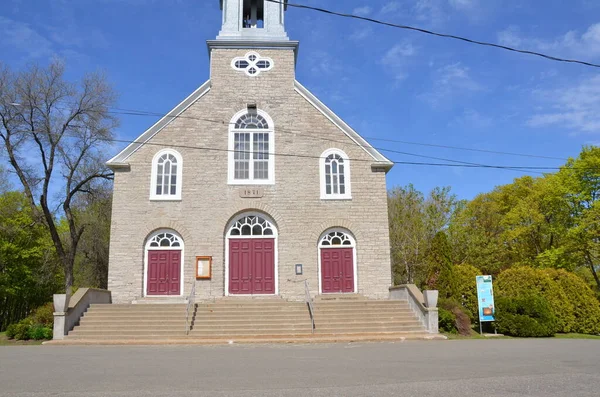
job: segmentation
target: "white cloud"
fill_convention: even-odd
[[[371,14],[372,10],[372,8],[368,6],[362,6],[364,7],[359,7],[354,9],[353,12],[354,15],[362,16],[366,16]]]
[[[600,23],[596,23],[588,27],[586,31],[582,33],[575,31],[570,31],[560,36],[553,39],[543,39],[524,36],[518,27],[512,26],[502,31],[497,34],[499,43],[504,45],[546,52],[550,52],[560,56],[566,54],[590,58],[595,57],[600,57]]]
[[[408,59],[416,54],[416,48],[407,40],[397,44],[390,48],[383,56],[379,62],[389,71],[393,74],[396,81],[400,81],[407,77],[406,76],[405,67]]]
[[[431,105],[435,107],[447,104],[451,98],[458,96],[466,96],[484,90],[484,87],[472,78],[468,67],[464,66],[460,63],[454,63],[441,67],[434,71],[432,87],[432,90],[419,96]]]
[[[482,114],[476,110],[471,108],[463,110],[463,113],[450,122],[450,126],[468,127],[466,128],[484,129],[491,126],[493,122],[492,118]]]
[[[29,26],[29,24],[17,21],[4,17],[0,16],[0,46],[12,47],[27,54],[30,58],[37,58],[52,55],[52,43]]]
[[[401,9],[401,5],[399,1],[392,1],[387,3],[381,8],[380,13],[385,14],[393,13],[398,11]]]
[[[478,0],[448,0],[449,4],[454,8],[458,10],[468,10],[473,8],[478,5]]]
[[[338,60],[325,51],[316,51],[310,56],[311,70],[313,73],[324,74],[332,74],[342,69],[342,66]]]
[[[417,20],[425,21],[432,25],[436,25],[447,19],[448,17],[447,13],[443,11],[443,3],[439,0],[418,0],[414,6],[413,11]]]
[[[370,36],[372,32],[372,28],[371,28],[367,26],[367,27],[360,28],[355,30],[354,31],[349,37],[353,40],[361,40],[365,39]]]
[[[538,90],[534,92],[534,96],[543,104],[540,109],[528,119],[527,124],[532,127],[557,127],[568,128],[573,132],[600,133],[600,88],[600,74],[596,76],[579,81],[576,85],[568,87],[559,87],[549,90]]]

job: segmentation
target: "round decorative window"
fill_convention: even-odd
[[[259,75],[263,71],[267,71],[273,68],[273,60],[265,57],[261,57],[258,53],[254,52],[248,52],[244,57],[240,57],[234,58],[231,64],[233,69],[245,72],[249,76],[255,76]]]

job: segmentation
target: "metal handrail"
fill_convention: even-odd
[[[311,332],[314,333],[315,329],[314,313],[314,309],[312,299],[309,290],[308,280],[304,280],[305,288],[305,300],[309,311],[311,322]]]
[[[190,294],[188,297],[188,301],[186,309],[186,319],[185,332],[188,336],[191,329],[191,326],[189,322],[190,307],[196,306],[195,305],[196,283],[194,279],[191,290]]]

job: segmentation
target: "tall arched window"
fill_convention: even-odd
[[[274,150],[274,141],[273,122],[267,114],[261,111],[249,111],[245,110],[235,115],[230,124],[229,139],[229,184],[274,184],[274,159],[272,154]]]
[[[157,200],[181,200],[182,176],[182,156],[177,152],[170,149],[165,149],[157,153],[154,158],[152,164],[151,191],[150,199]]]
[[[329,149],[322,154],[320,158],[321,192],[321,199],[351,199],[350,166],[350,162],[348,156],[342,151],[338,149]]]

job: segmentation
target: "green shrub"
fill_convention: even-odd
[[[456,289],[456,294],[453,298],[461,304],[465,312],[470,318],[472,322],[478,322],[478,304],[477,297],[476,276],[481,274],[481,271],[473,266],[469,265],[456,265],[453,270],[453,274],[455,279]]]
[[[52,329],[49,328],[42,325],[37,324],[30,327],[28,331],[28,335],[29,339],[40,340],[48,339],[52,339]]]
[[[600,333],[600,305],[594,292],[584,280],[575,274],[564,270],[546,269],[545,271],[554,281],[558,283],[573,306],[573,313],[575,317],[574,325],[570,331],[585,334],[596,334]]]
[[[439,320],[439,331],[449,333],[455,334],[459,332],[456,327],[456,317],[451,311],[444,309],[440,307],[438,310]]]
[[[31,316],[34,324],[42,325],[46,327],[52,328],[54,318],[53,314],[54,310],[52,301],[39,307],[35,310]]]
[[[500,297],[495,300],[496,310],[495,316],[497,329],[502,333],[510,336],[523,337],[546,337],[553,336],[558,330],[557,318],[554,314],[550,305],[544,297],[537,295],[530,294],[513,297]]]
[[[457,301],[450,299],[440,299],[438,307],[442,309],[451,313],[454,319],[454,330],[460,334],[460,335],[467,336],[471,334],[471,322],[470,317],[466,314],[464,309]]]
[[[16,330],[17,324],[10,324],[7,328],[5,333],[6,335],[9,339],[14,339],[16,334]]]
[[[523,295],[532,296],[541,296],[545,298],[556,318],[558,327],[557,332],[566,333],[572,332],[575,327],[576,319],[574,312],[574,305],[562,288],[560,284],[550,277],[546,270],[527,267],[514,267],[506,270],[499,274],[495,281],[495,286],[496,298],[505,297],[515,297]]]
[[[29,331],[31,327],[31,323],[26,319],[16,324],[15,330],[14,339],[19,340],[28,340],[30,339],[29,335]]]

